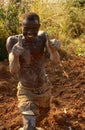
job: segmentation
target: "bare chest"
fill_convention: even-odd
[[[23,44],[24,52],[23,53],[20,57],[20,61],[22,64],[25,63],[27,64],[35,62],[40,62],[38,61],[42,60],[44,52],[44,43],[42,41],[38,40],[37,42],[31,44],[27,44],[25,41]]]

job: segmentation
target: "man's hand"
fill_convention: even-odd
[[[60,49],[60,44],[58,43],[56,39],[51,39],[53,40],[48,41],[47,46],[49,50],[50,54],[50,60],[53,61],[51,62],[55,64],[60,62],[60,56],[58,52],[59,47]]]
[[[50,60],[53,62],[51,63],[57,64],[55,63],[60,63],[60,56],[58,52],[56,51],[51,53],[50,54]]]
[[[18,38],[18,42],[13,46],[12,50],[14,55],[19,56],[23,53],[24,49],[22,46],[22,37],[20,35]]]

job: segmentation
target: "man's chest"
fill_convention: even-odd
[[[22,60],[27,63],[27,62],[32,61],[30,62],[35,61],[42,59],[44,52],[45,45],[44,44],[41,40],[39,40],[31,44],[27,44],[25,41],[23,44],[24,51],[20,58]]]

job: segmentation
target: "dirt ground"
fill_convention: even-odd
[[[75,58],[62,59],[62,63],[63,67],[66,72],[67,73],[63,72],[63,71],[62,67],[59,67],[58,65],[55,67],[49,62],[46,63],[46,69],[50,79],[53,85],[52,93],[53,95],[50,112],[49,112],[47,117],[43,119],[40,123],[40,127],[41,126],[46,130],[85,130],[85,57],[80,57],[82,58],[77,57]],[[18,130],[22,125],[22,118],[17,106],[17,99],[16,94],[17,90],[16,85],[17,87],[17,81],[15,81],[9,72],[8,62],[6,61],[2,62],[0,62],[0,130]]]

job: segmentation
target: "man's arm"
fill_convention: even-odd
[[[59,42],[55,39],[50,40],[47,34],[48,33],[45,33],[46,37],[46,47],[50,55],[50,60],[54,63],[56,63],[60,62],[60,55],[59,55],[58,51],[60,48],[60,46]]]
[[[10,36],[12,37],[8,37],[6,44],[6,46],[9,56],[8,55],[9,65],[10,71],[14,76],[18,74],[20,68],[19,59],[19,55],[23,52],[23,48],[21,47],[21,43],[20,38],[18,43],[18,37],[17,39],[13,37],[15,36]]]

